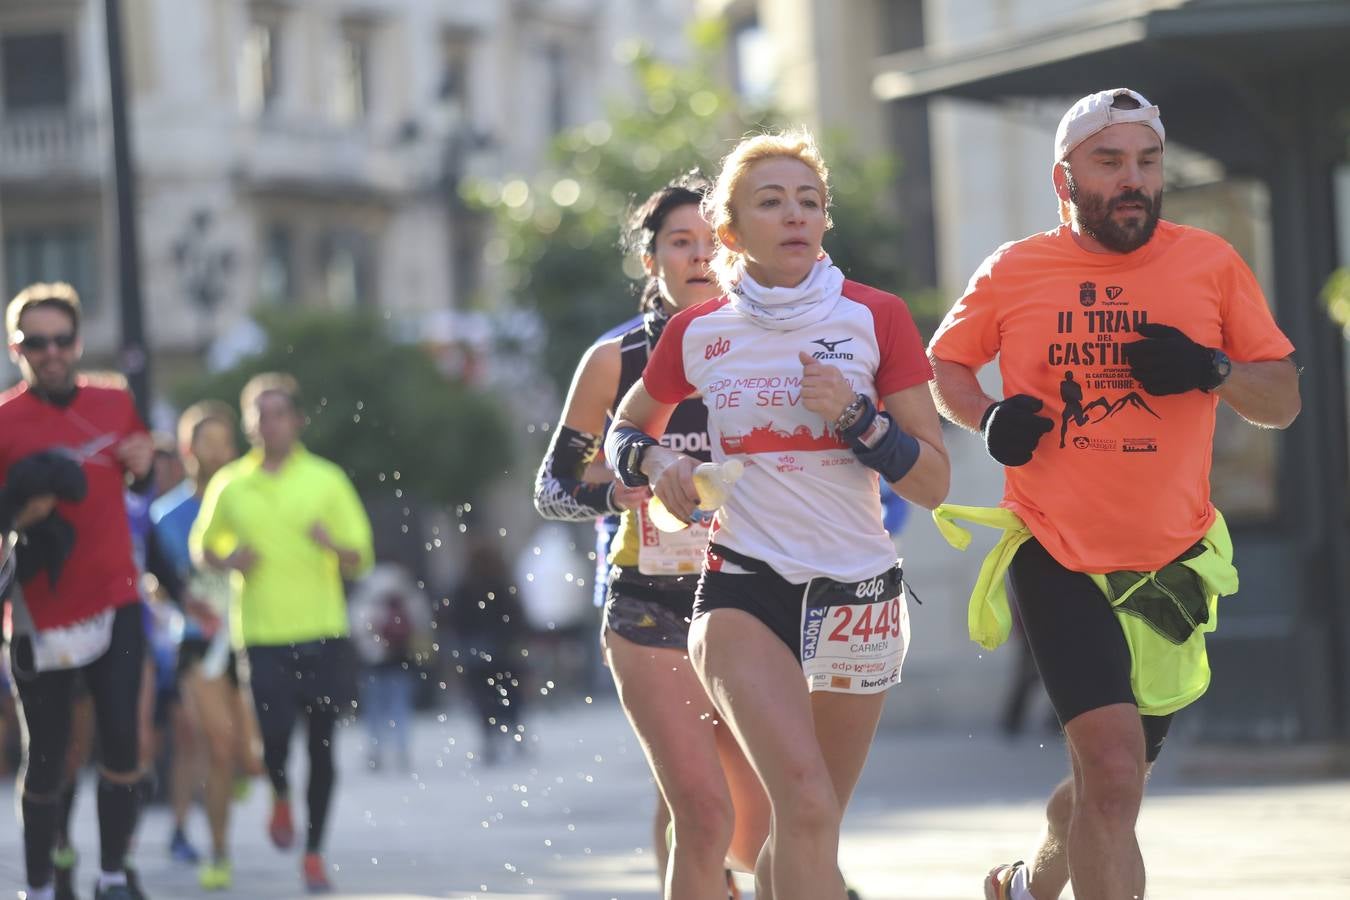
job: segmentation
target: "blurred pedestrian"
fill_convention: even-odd
[[[480,754],[487,765],[500,761],[504,747],[513,752],[523,752],[524,656],[520,653],[530,634],[516,584],[497,535],[472,524],[468,525],[463,575],[453,591],[447,618],[481,736]]]
[[[412,771],[413,696],[418,672],[430,657],[432,616],[429,599],[400,564],[379,563],[352,588],[350,606],[353,645],[362,664],[360,713],[367,730],[369,768],[377,771],[383,767],[386,748],[392,749],[395,763],[403,773]]]
[[[1214,234],[1161,220],[1166,136],[1157,105],[1123,87],[1084,96],[1064,114],[1057,129],[1051,175],[1062,218],[1059,228],[1004,245],[982,263],[929,345],[937,373],[932,391],[945,417],[983,436],[989,454],[1005,467],[1005,499],[999,509],[950,512],[1004,530],[970,602],[971,637],[991,649],[1006,639],[1010,622],[1004,572],[1047,692],[1067,735],[1072,770],[1047,803],[1047,823],[1031,861],[995,866],[984,883],[989,900],[1057,897],[1070,880],[1076,897],[1118,900],[1145,896],[1145,870],[1135,830],[1149,768],[1160,754],[1174,714],[1204,693],[1210,681],[1204,634],[1215,627],[1218,596],[1237,590],[1232,545],[1223,518],[1211,503],[1209,477],[1216,411],[1221,399],[1254,424],[1279,428],[1289,425],[1301,407],[1292,345],[1275,323],[1255,277],[1233,248]],[[983,391],[976,373],[997,355],[1006,397],[997,400]],[[1084,404],[1085,389],[1101,393]],[[1059,425],[1059,439],[1042,442]]]
[[[226,572],[193,566],[189,545],[190,532],[200,510],[205,489],[215,474],[239,456],[235,433],[237,418],[229,406],[218,401],[203,401],[188,408],[179,419],[177,440],[187,475],[156,500],[150,510],[154,534],[168,564],[183,583],[181,597],[185,626],[175,673],[195,741],[204,746],[206,766],[204,800],[212,841],[212,856],[200,867],[199,880],[205,890],[223,890],[233,882],[227,835],[232,788],[239,773],[260,774],[262,766],[255,756],[256,726],[249,701],[240,681],[228,625],[232,586]],[[183,834],[185,807],[180,796],[175,798],[175,846]],[[175,793],[184,790],[181,780],[175,777]]]
[[[137,713],[146,647],[138,587],[123,494],[128,483],[140,495],[152,489],[153,444],[127,391],[88,385],[79,376],[81,310],[78,295],[68,284],[32,284],[11,301],[5,314],[11,357],[19,366],[25,382],[0,397],[0,476],[10,477],[19,459],[54,448],[80,464],[88,489],[80,501],[61,501],[47,518],[27,531],[27,542],[63,543],[70,551],[63,565],[19,575],[23,601],[14,603],[15,616],[25,621],[12,640],[11,659],[26,734],[21,806],[29,896],[36,898],[55,897],[53,853],[63,787],[75,676],[81,670],[93,699],[100,752],[98,799],[101,869],[95,888],[96,899],[132,898],[124,865],[138,815],[137,783],[141,777]]]
[[[331,890],[331,882],[320,852],[335,785],[334,745],[337,720],[351,711],[355,701],[354,666],[343,581],[361,576],[372,563],[371,532],[368,517],[349,479],[336,464],[310,453],[299,440],[304,421],[297,382],[290,374],[268,373],[253,377],[242,391],[240,404],[245,427],[254,445],[250,453],[221,469],[208,486],[189,541],[195,561],[234,572],[237,604],[231,615],[235,644],[246,647],[254,705],[263,740],[265,765],[275,793],[267,832],[278,849],[288,849],[295,840],[287,768],[291,735],[300,713],[306,715],[309,759],[308,820],[301,878],[309,891]]]
[[[847,895],[837,860],[840,822],[867,755],[888,687],[898,682],[908,640],[907,607],[894,545],[884,526],[877,476],[886,478],[904,498],[932,507],[946,495],[949,471],[938,419],[925,385],[932,373],[906,305],[895,296],[846,280],[820,246],[830,222],[828,172],[811,135],[800,132],[749,137],[731,151],[704,206],[719,243],[712,266],[725,295],[677,313],[667,325],[639,380],[621,402],[604,448],[628,487],[650,487],[674,516],[690,523],[699,495],[693,480],[698,458],[661,445],[658,439],[679,403],[699,396],[707,409],[712,458],[745,460],[745,473],[716,515],[695,599],[688,643],[693,669],[765,786],[773,810],[769,837],[756,863],[756,896],[841,900]],[[723,837],[733,825],[725,807],[709,817]],[[705,872],[697,896],[715,896],[714,873]]]
[[[655,528],[647,514],[648,488],[627,488],[606,469],[604,482],[587,482],[587,467],[597,455],[608,419],[639,377],[672,315],[716,297],[721,291],[709,267],[716,243],[700,207],[709,186],[701,177],[685,175],[652,194],[631,212],[623,235],[626,248],[641,260],[647,276],[640,299],[642,321],[625,332],[593,346],[580,362],[558,426],[535,481],[535,506],[547,519],[578,520],[619,512],[623,516],[611,547],[601,642],[623,707],[642,745],[659,790],[653,841],[664,893],[671,898],[707,892],[714,881],[726,885],[726,863],[751,870],[768,828],[768,807],[763,791],[727,727],[717,724],[712,706],[689,661],[686,649],[698,575],[710,528],[702,523],[673,534]],[[711,459],[706,407],[693,397],[675,407],[661,442],[705,462]],[[736,829],[727,827],[726,814],[733,816]]]

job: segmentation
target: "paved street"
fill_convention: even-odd
[[[328,851],[340,897],[354,900],[515,897],[524,900],[655,898],[647,836],[653,794],[638,747],[609,699],[543,712],[533,721],[528,757],[488,768],[475,759],[476,735],[464,717],[424,718],[417,723],[415,774],[365,772],[362,731],[353,727],[340,734],[341,780]],[[1041,797],[1061,771],[1062,748],[1030,737],[1013,744],[991,735],[906,735],[889,730],[878,739],[846,826],[842,860],[850,880],[868,900],[973,900],[988,865],[1024,854],[1037,826]],[[1150,897],[1160,900],[1329,900],[1350,897],[1350,779],[1272,782],[1249,775],[1223,784],[1191,777],[1199,752],[1177,744],[1159,765],[1141,824],[1145,855],[1151,863]],[[263,835],[267,791],[258,789],[236,809],[234,898],[299,897],[297,855],[276,852]],[[192,869],[171,863],[165,853],[170,821],[159,807],[145,816],[138,855],[149,894],[156,899],[201,897]],[[84,788],[77,812],[82,884],[92,878],[96,856],[92,790]],[[16,826],[0,825],[0,886],[19,885],[22,859]],[[206,842],[205,821],[197,815],[190,828],[200,847]],[[7,785],[2,802],[12,810],[12,792]]]

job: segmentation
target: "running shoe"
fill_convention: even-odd
[[[987,900],[1012,900],[1012,881],[1019,867],[1024,867],[1023,861],[1018,861],[1011,864],[1001,864],[990,871],[986,878],[984,885],[984,895]]]
[[[229,860],[218,860],[203,864],[199,871],[199,883],[202,889],[208,891],[227,890],[232,884],[232,868]]]
[[[317,853],[305,853],[302,870],[306,891],[312,894],[332,893],[333,887],[326,874],[326,868],[321,856]]]
[[[268,824],[268,833],[271,840],[276,847],[282,850],[289,849],[293,844],[295,835],[291,809],[289,801],[278,797],[274,799],[271,817]]]
[[[137,871],[131,864],[124,864],[124,871],[126,878],[126,882],[129,893],[132,900],[148,900],[140,885]]]
[[[170,855],[175,861],[188,864],[196,864],[200,862],[200,855],[187,838],[182,828],[175,828],[169,846]]]
[[[75,868],[78,857],[73,847],[66,847],[53,851],[52,858],[54,869],[54,900],[79,900],[78,895],[75,890]]]
[[[104,888],[98,887],[96,883],[95,894],[95,900],[136,900],[136,895],[133,893],[128,885],[115,885]]]

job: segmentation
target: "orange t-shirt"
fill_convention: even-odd
[[[1209,482],[1217,396],[1197,390],[1170,396],[1149,396],[1131,377],[1120,350],[1142,321],[1172,325],[1203,346],[1220,348],[1237,362],[1279,360],[1293,353],[1293,345],[1276,325],[1255,277],[1230,245],[1210,232],[1160,221],[1151,241],[1129,254],[1093,253],[1078,247],[1068,226],[1005,245],[984,261],[929,343],[932,356],[977,370],[999,354],[1005,396],[1024,393],[1041,399],[1056,428],[1042,437],[1028,465],[1006,469],[1003,505],[1017,513],[1052,556],[1070,570],[1099,573],[1122,570],[1157,570],[1177,557],[1206,533],[1214,518]]]

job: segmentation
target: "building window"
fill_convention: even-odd
[[[320,242],[320,270],[325,304],[328,308],[347,309],[375,305],[373,290],[373,251],[371,239],[363,232],[352,228],[335,228],[325,233]]]
[[[240,109],[245,116],[257,116],[274,109],[280,94],[279,38],[281,32],[277,23],[256,21],[250,25],[241,48],[238,85]]]
[[[439,99],[448,106],[456,110],[467,118],[471,119],[471,87],[470,80],[473,37],[472,33],[456,29],[447,34],[444,45],[443,70],[439,92]]]
[[[339,47],[337,78],[333,94],[334,114],[339,122],[350,125],[361,121],[367,116],[369,97],[369,76],[370,34],[367,28],[360,26],[350,26],[343,29]]]
[[[262,256],[259,268],[258,295],[261,302],[268,305],[282,306],[294,303],[295,297],[293,273],[293,257],[291,231],[286,225],[273,225],[268,227],[263,238]]]
[[[96,290],[96,263],[92,228],[71,225],[35,228],[10,228],[6,230],[4,243],[7,296],[12,297],[29,284],[37,282],[65,281],[71,284],[79,293],[86,315],[98,309],[98,296]]]
[[[550,136],[560,134],[569,124],[568,107],[568,91],[569,83],[566,51],[562,44],[556,41],[552,41],[544,46],[544,62],[546,71],[548,106],[548,127]]]
[[[69,97],[69,75],[65,34],[57,32],[18,35],[6,35],[0,38],[0,55],[2,66],[4,108],[8,111],[61,108],[67,107]]]
[[[765,106],[772,104],[777,78],[777,62],[773,43],[767,31],[761,27],[757,19],[751,18],[736,26],[733,33],[733,59],[736,90],[739,95],[751,104]]]

